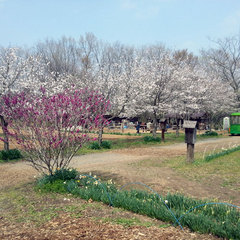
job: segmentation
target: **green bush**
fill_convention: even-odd
[[[13,149],[6,151],[4,150],[0,151],[0,159],[5,161],[9,160],[13,160],[22,158],[23,157],[21,153],[18,149]]]
[[[201,135],[203,136],[218,136],[218,133],[214,131],[207,131],[203,134]]]
[[[54,175],[45,175],[40,179],[38,181],[39,184],[42,185],[49,183],[52,183],[59,180],[64,181],[76,179],[79,173],[78,172],[76,169],[71,169],[61,168],[63,169],[58,169],[52,174]]]
[[[159,137],[148,136],[144,136],[143,138],[144,142],[161,142],[161,138]]]
[[[37,186],[37,190],[41,190],[41,192],[51,192],[62,193],[66,193],[68,192],[67,187],[65,181],[61,180],[56,180],[52,182],[47,182],[43,184],[43,180],[42,182],[41,180]]]
[[[96,142],[92,142],[89,147],[90,149],[97,150],[101,149],[101,147],[98,142],[94,141]]]
[[[63,169],[58,169],[54,172],[53,176],[54,180],[62,180],[64,181],[69,180],[76,179],[79,173],[78,172],[76,169],[73,169],[69,168],[71,169],[61,168]]]
[[[96,141],[94,142],[92,142],[89,147],[89,148],[94,150],[98,150],[102,148],[106,149],[110,149],[112,145],[110,141],[102,141],[101,145],[98,145],[100,144]]]
[[[112,145],[110,141],[102,141],[101,147],[106,149],[110,149]]]

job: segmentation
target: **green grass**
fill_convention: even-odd
[[[77,153],[77,155],[89,154],[92,153],[101,152],[105,152],[110,150],[128,148],[145,147],[147,146],[159,144],[160,143],[152,142],[143,142],[145,141],[141,138],[136,138],[138,139],[119,139],[109,140],[111,143],[111,148],[109,149],[103,148],[97,149],[93,149],[89,148],[89,145],[87,145],[80,149]]]
[[[65,206],[61,209],[65,212],[68,213],[70,213],[70,216],[74,218],[78,218],[82,216],[83,216],[83,211],[86,210],[86,209],[88,205],[89,204],[83,204],[79,206],[73,205]]]
[[[100,203],[92,203],[92,204],[82,201],[77,200],[71,196],[67,195],[65,196],[52,191],[51,194],[41,191],[41,192],[34,190],[34,184],[28,184],[16,188],[12,188],[0,191],[0,212],[2,217],[12,223],[14,222],[19,223],[31,223],[37,227],[42,225],[58,216],[63,213],[67,213],[74,218],[78,218],[82,216],[84,211],[89,207],[93,208]]]
[[[41,202],[36,202],[36,199],[40,199],[35,197],[34,198],[24,191],[20,191],[17,189],[12,188],[7,191],[2,191],[0,195],[1,215],[6,219],[12,222],[16,221],[17,222],[32,222],[38,226],[43,223],[50,220],[58,215],[59,209],[58,209],[50,204],[47,206],[42,205]],[[26,188],[29,189],[29,187]]]
[[[208,162],[203,159],[202,153],[195,153],[195,161],[192,165],[186,162],[186,156],[175,157],[170,159],[166,159],[160,162],[159,159],[151,159],[140,162],[139,161],[139,165],[143,166],[162,167],[168,167],[176,170],[177,172],[186,177],[198,181],[206,181],[204,182],[210,181],[214,178],[222,184],[236,190],[240,190],[239,180],[240,178],[240,151],[237,151],[224,156],[220,157]]]
[[[125,227],[137,226],[150,227],[155,226],[161,228],[165,228],[171,226],[171,224],[157,224],[152,222],[140,220],[139,218],[135,217],[131,218],[121,217],[108,217],[106,218],[97,218],[97,220],[101,220],[103,222],[107,223],[111,223],[121,225]]]

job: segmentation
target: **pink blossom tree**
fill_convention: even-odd
[[[102,95],[95,91],[91,91],[87,89],[79,90],[66,90],[56,94],[48,96],[44,89],[41,89],[41,95],[27,94],[23,92],[18,94],[8,94],[2,97],[4,102],[3,111],[11,129],[8,133],[13,137],[24,151],[27,160],[37,171],[47,172],[52,175],[55,169],[67,167],[75,153],[87,142],[91,140],[91,135],[88,134],[90,130],[99,126],[107,124],[106,120],[103,116],[109,108],[109,102],[104,99]]]

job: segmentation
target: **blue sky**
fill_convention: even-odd
[[[207,38],[213,39],[222,38],[240,33],[240,0],[0,0],[0,45],[5,46],[31,46],[39,41],[49,38],[59,39],[64,36],[77,38],[87,32],[91,32],[98,38],[108,42],[113,42],[118,41],[125,44],[138,46],[157,43],[163,43],[170,48],[181,49],[186,48],[195,53],[202,48],[208,48],[214,44]]]

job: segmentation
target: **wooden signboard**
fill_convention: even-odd
[[[187,129],[186,128],[194,129],[196,127],[197,121],[194,121],[184,120],[183,127],[183,128]]]
[[[196,128],[192,129],[193,128],[185,128],[185,143],[191,144],[195,144],[196,142]]]

